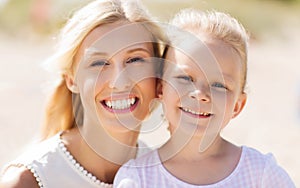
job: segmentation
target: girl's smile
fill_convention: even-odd
[[[209,112],[198,112],[185,107],[180,107],[178,108],[184,112],[182,113],[184,113],[191,116],[195,118],[211,118],[209,117],[213,116],[213,114]]]

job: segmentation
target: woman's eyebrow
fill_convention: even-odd
[[[99,49],[93,48],[88,48],[90,49],[86,49],[84,53],[84,56],[85,58],[97,55],[100,56],[108,56],[108,53],[97,50]],[[144,52],[148,54],[152,54],[151,53],[148,49],[142,48],[133,48],[135,49],[130,49],[125,53],[132,53],[140,51]]]
[[[102,52],[98,50],[95,48],[88,48],[90,49],[86,49],[84,53],[84,57],[88,57],[96,55],[102,56],[106,56],[109,55],[105,52]]]
[[[151,54],[151,53],[148,49],[142,48],[133,48],[135,49],[130,49],[126,52],[128,53],[132,53],[137,51],[141,51],[145,52],[149,54]]]

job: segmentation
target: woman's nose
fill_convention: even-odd
[[[109,87],[112,89],[117,89],[115,90],[123,91],[129,88],[131,82],[129,77],[128,72],[124,66],[117,66],[115,67],[114,67],[109,83]]]
[[[209,92],[204,89],[196,89],[194,90],[189,93],[189,97],[190,97],[196,100],[204,102],[210,102],[211,99],[210,96]]]

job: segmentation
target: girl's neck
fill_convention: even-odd
[[[165,161],[169,159],[180,159],[182,160],[187,159],[191,161],[195,161],[199,160],[200,161],[207,158],[213,157],[217,157],[226,154],[228,150],[238,147],[230,143],[224,139],[219,135],[212,138],[207,138],[212,140],[207,142],[205,148],[202,144],[206,142],[202,137],[193,137],[189,138],[177,133],[179,135],[171,136],[170,140],[164,145],[159,149],[159,153],[162,160]]]
[[[160,158],[164,167],[174,176],[178,179],[182,180],[191,184],[198,185],[206,185],[215,183],[229,176],[233,172],[237,165],[239,161],[241,154],[241,148],[238,147],[228,142],[218,135],[212,143],[207,149],[203,151],[199,151],[201,139],[197,138],[192,138],[185,143],[181,148],[176,147],[178,144],[178,140],[172,138],[162,147],[158,150]],[[182,141],[181,139],[180,145]]]

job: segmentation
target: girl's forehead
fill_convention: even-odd
[[[187,46],[182,48],[176,47],[171,47],[168,51],[166,55],[166,62],[165,66],[169,69],[178,70],[197,72],[201,71],[202,73],[209,74],[215,74],[219,73],[226,74],[231,74],[235,71],[242,72],[242,65],[241,60],[237,53],[228,45],[221,42],[217,41],[210,43],[201,43],[197,44],[185,45]]]
[[[175,65],[174,67],[185,69],[201,70],[204,66],[216,64],[215,59],[213,55],[204,45],[200,46],[192,47],[192,45],[190,45],[190,46],[182,48],[178,47],[173,47],[169,49],[166,56],[166,60],[167,62],[166,66],[170,66]]]

